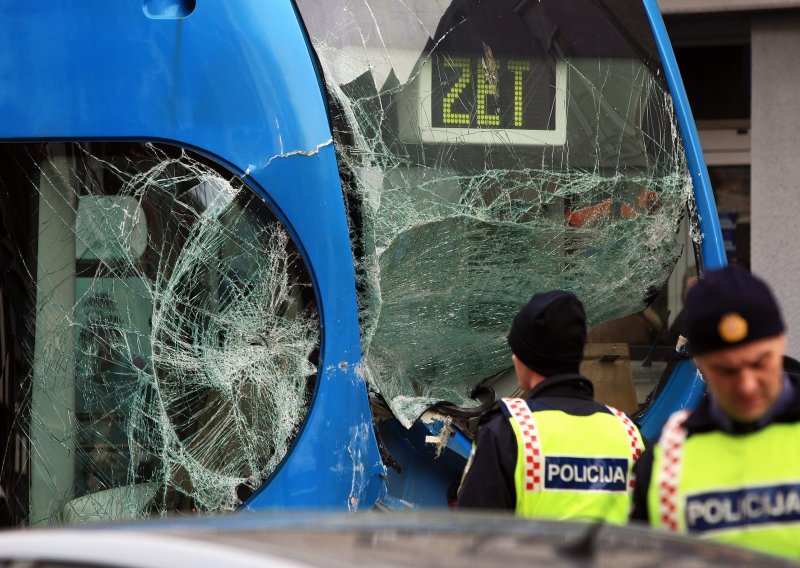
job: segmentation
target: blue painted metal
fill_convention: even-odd
[[[657,399],[652,403],[644,417],[639,422],[640,431],[645,439],[652,441],[657,440],[664,424],[671,414],[680,408],[693,408],[700,400],[705,392],[705,383],[700,377],[695,366],[689,358],[677,363],[669,380]]]
[[[671,44],[656,0],[643,0],[654,34],[673,101],[684,145],[693,186],[702,237],[701,249],[703,265],[707,271],[726,266],[727,260],[717,210],[709,177],[696,127]],[[689,359],[676,365],[666,386],[641,419],[640,426],[646,438],[656,439],[666,420],[672,412],[696,405],[705,391],[705,384],[694,365]]]
[[[237,0],[199,2],[188,17],[153,19],[145,16],[142,0],[54,0],[47,2],[0,1],[0,140],[146,140],[173,143],[198,150],[226,165],[265,199],[288,228],[308,264],[318,298],[322,324],[321,364],[314,403],[292,450],[266,486],[249,501],[248,508],[284,507],[351,508],[373,504],[384,491],[384,471],[375,441],[365,384],[356,369],[360,352],[353,264],[339,178],[324,99],[303,31],[290,1]],[[168,12],[192,2],[152,2]]]
[[[724,267],[727,263],[724,245],[716,206],[709,177],[696,127],[671,43],[656,0],[643,0],[652,28],[672,97],[685,149],[700,220],[700,227],[703,238],[701,246],[704,267],[709,270]]]
[[[447,448],[454,452],[466,460],[470,455],[472,447],[472,442],[461,432],[457,430],[452,435],[448,441]]]
[[[431,421],[417,420],[410,429],[405,429],[395,418],[378,423],[378,428],[383,446],[396,463],[403,469],[399,471],[389,468],[387,478],[387,495],[381,501],[390,508],[448,507],[447,497],[449,489],[459,482],[471,447],[469,440],[460,431],[455,431],[449,438],[446,445],[438,450],[436,444],[428,442],[429,437],[438,437],[445,422],[438,420]]]

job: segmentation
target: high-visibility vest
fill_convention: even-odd
[[[518,515],[532,518],[596,520],[621,524],[626,523],[630,511],[633,483],[632,468],[643,449],[642,438],[637,428],[623,412],[609,407],[609,412],[600,411],[587,416],[576,416],[560,410],[544,410],[532,412],[525,399],[503,399],[517,442],[518,453],[515,470],[516,510]]]
[[[669,419],[655,448],[651,481],[648,490],[648,508],[651,525],[680,533],[687,533],[721,542],[800,560],[800,433],[800,423],[774,423],[754,433],[736,435],[719,431],[701,432],[688,436],[683,424],[690,412],[681,410]]]

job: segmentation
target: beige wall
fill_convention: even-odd
[[[752,22],[752,102],[751,195],[752,217],[751,255],[753,271],[766,278],[773,287],[782,305],[789,332],[789,354],[800,358],[800,229],[800,106],[800,14],[790,14],[754,16]]]
[[[723,12],[724,11],[744,11],[795,8],[800,7],[800,0],[658,0],[658,4],[664,14]]]

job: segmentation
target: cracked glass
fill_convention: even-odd
[[[198,155],[172,146],[127,143],[50,143],[3,146],[2,186],[4,209],[4,250],[15,257],[6,274],[2,290],[16,311],[16,372],[20,377],[14,428],[22,435],[15,456],[22,465],[14,478],[4,484],[32,526],[231,510],[264,482],[286,454],[303,421],[314,387],[319,346],[319,318],[310,277],[290,235],[264,202],[237,177]],[[9,274],[19,286],[9,288]]]
[[[573,290],[586,306],[590,327],[644,311],[668,279],[684,247],[676,233],[691,197],[691,183],[673,106],[642,3],[610,0],[500,0],[492,3],[473,0],[296,0],[321,67],[331,105],[334,136],[351,229],[359,295],[361,332],[367,380],[407,427],[427,408],[442,401],[462,407],[476,406],[472,390],[510,365],[505,336],[515,313],[535,292],[558,288]]]

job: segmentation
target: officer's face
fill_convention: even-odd
[[[695,362],[703,375],[711,392],[723,410],[733,419],[743,422],[752,422],[761,418],[781,393],[783,384],[783,358],[786,348],[786,335],[782,334],[775,337],[756,341],[742,346],[709,353],[695,357]]]

